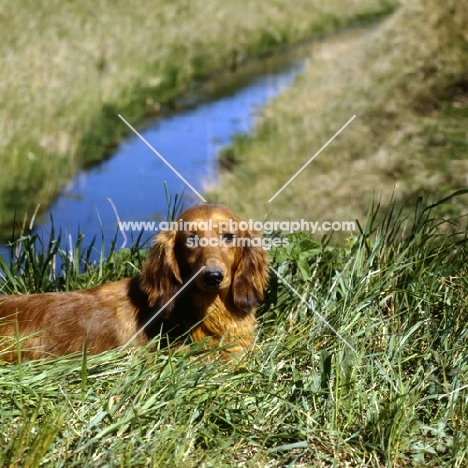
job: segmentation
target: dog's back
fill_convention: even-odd
[[[82,351],[84,344],[91,353],[97,353],[123,345],[137,330],[138,325],[136,320],[137,308],[129,299],[130,280],[129,279],[82,291],[10,296],[0,296],[0,347],[4,351],[0,356],[0,360],[15,361],[20,343],[23,359],[35,359]]]

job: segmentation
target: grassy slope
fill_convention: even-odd
[[[68,357],[53,361],[0,366],[0,464],[5,467],[60,466],[74,467],[119,466],[131,467],[166,466],[196,467],[201,466],[353,466],[372,467],[395,466],[466,467],[468,456],[468,368],[467,364],[468,316],[468,249],[457,237],[440,233],[437,222],[418,205],[412,227],[402,239],[396,236],[401,219],[388,212],[380,225],[371,216],[363,234],[347,248],[338,249],[320,245],[301,234],[295,234],[289,247],[274,252],[272,266],[355,348],[355,353],[323,323],[282,281],[272,279],[259,319],[257,352],[240,367],[232,368],[218,361],[207,361],[202,351],[194,347],[169,354],[144,351],[112,352],[96,357]],[[23,243],[25,257],[10,269],[2,265],[8,279],[3,285],[3,292],[76,289],[133,274],[141,267],[141,254],[137,247],[110,257],[79,276],[66,252],[57,252],[57,243],[35,250],[29,239]],[[62,277],[55,279],[47,253],[62,255],[65,266]]]
[[[116,114],[121,113],[132,122],[138,122],[145,116],[158,114],[161,104],[185,89],[194,77],[242,62],[245,58],[270,50],[276,46],[291,43],[341,27],[359,19],[388,12],[396,3],[385,0],[329,0],[325,2],[314,0],[235,1],[207,0],[202,6],[189,0],[165,0],[156,2],[114,0],[67,2],[53,0],[46,2],[12,2],[0,0],[0,151],[0,226],[11,224],[15,211],[20,220],[28,209],[30,217],[37,203],[47,204],[77,168],[100,160],[109,146],[115,145],[126,128]]]
[[[306,71],[289,90],[266,107],[258,127],[251,138],[239,137],[233,147],[225,151],[224,156],[240,163],[230,172],[226,172],[221,179],[221,187],[210,197],[225,202],[245,216],[258,218],[272,211],[271,219],[286,219],[345,220],[362,219],[370,197],[374,194],[388,203],[391,195],[402,204],[412,206],[419,194],[433,194],[438,199],[453,190],[468,186],[468,66],[468,3],[454,0],[442,4],[436,0],[420,1],[408,2],[381,26],[356,38],[317,50]],[[357,118],[272,203],[265,202],[355,114]],[[466,204],[461,200],[455,200],[446,210],[452,214],[466,213]]]

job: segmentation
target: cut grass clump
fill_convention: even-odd
[[[340,41],[324,43],[311,58],[309,66],[292,87],[266,106],[252,138],[236,142],[223,152],[235,163],[231,172],[222,173],[220,187],[207,195],[210,199],[226,203],[245,217],[260,218],[267,212],[275,219],[355,220],[363,218],[368,198],[376,194],[386,205],[393,198],[410,211],[419,196],[445,197],[449,192],[468,187],[468,95],[467,91],[468,35],[468,3],[454,0],[443,4],[435,0],[422,1],[416,0],[405,4],[390,18],[371,30],[350,36],[343,36]],[[354,114],[357,118],[271,202],[267,202]],[[466,206],[455,201],[447,215],[455,216],[466,213]]]
[[[289,245],[272,251],[272,266],[281,276],[272,275],[265,304],[259,312],[257,350],[238,367],[210,357],[197,344],[166,352],[148,349],[113,351],[97,356],[71,356],[49,361],[0,366],[0,458],[2,466],[12,466],[22,459],[23,466],[150,466],[362,466],[371,467],[424,465],[429,467],[464,466],[468,456],[468,345],[468,256],[466,230],[450,232],[444,225],[450,223],[433,215],[439,206],[426,207],[419,201],[409,219],[397,208],[372,208],[360,233],[341,248],[332,247],[329,239],[317,243],[302,233],[290,234]],[[79,242],[74,250],[77,261],[72,263],[64,251],[62,273],[66,281],[56,282],[46,266],[57,243],[49,243],[44,255],[36,251],[38,238],[24,238],[20,252],[28,252],[20,262],[2,266],[3,292],[79,288],[135,274],[141,267],[142,255],[137,242],[134,248],[77,268],[78,258],[87,259],[86,251]],[[20,280],[35,273],[35,279]]]
[[[248,58],[272,52],[277,47],[295,43],[356,22],[364,15],[377,16],[390,12],[397,2],[385,0],[329,0],[325,2],[314,0],[274,0],[266,2],[207,0],[202,6],[185,0],[164,0],[155,5],[139,0],[106,0],[98,2],[68,2],[58,1],[13,3],[2,0],[0,18],[0,54],[2,58],[0,100],[0,227],[10,227],[14,218],[22,219],[26,210],[30,217],[38,202],[45,208],[66,181],[80,168],[101,161],[119,141],[127,128],[118,117],[119,112],[133,124],[141,123],[144,118],[159,115],[165,104],[186,89],[192,81],[222,69],[235,68]],[[30,181],[33,164],[41,164],[38,181]],[[17,187],[19,195],[12,207],[10,192]],[[31,153],[37,162],[31,163]]]

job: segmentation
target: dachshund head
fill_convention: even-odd
[[[149,255],[141,276],[141,285],[147,294],[150,306],[162,306],[169,301],[185,282],[194,277],[193,282],[197,291],[203,294],[222,294],[230,300],[238,312],[248,313],[262,301],[264,288],[267,280],[267,254],[263,248],[260,234],[248,228],[248,224],[244,222],[227,208],[221,205],[199,205],[191,208],[184,212],[176,222],[172,223],[173,229],[162,232],[156,236],[156,242]],[[174,305],[174,300],[166,307],[166,313],[170,312]]]

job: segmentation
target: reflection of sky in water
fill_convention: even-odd
[[[86,246],[95,235],[100,240],[102,232],[107,242],[111,241],[118,230],[116,216],[108,200],[111,199],[122,221],[141,221],[165,218],[167,209],[164,181],[170,194],[185,193],[187,206],[200,200],[133,132],[120,146],[110,159],[90,170],[79,173],[62,191],[59,197],[44,217],[44,225],[38,228],[39,233],[45,228],[45,240],[50,230],[50,214],[53,219],[56,232],[69,233],[75,240],[78,231],[86,233]],[[140,133],[197,191],[203,191],[204,186],[216,180],[216,156],[220,147],[228,145],[233,134],[250,132],[254,121],[256,109],[289,85],[297,74],[302,70],[302,65],[296,65],[284,71],[268,74],[254,80],[251,84],[229,96],[201,104],[194,108],[157,121]]]

